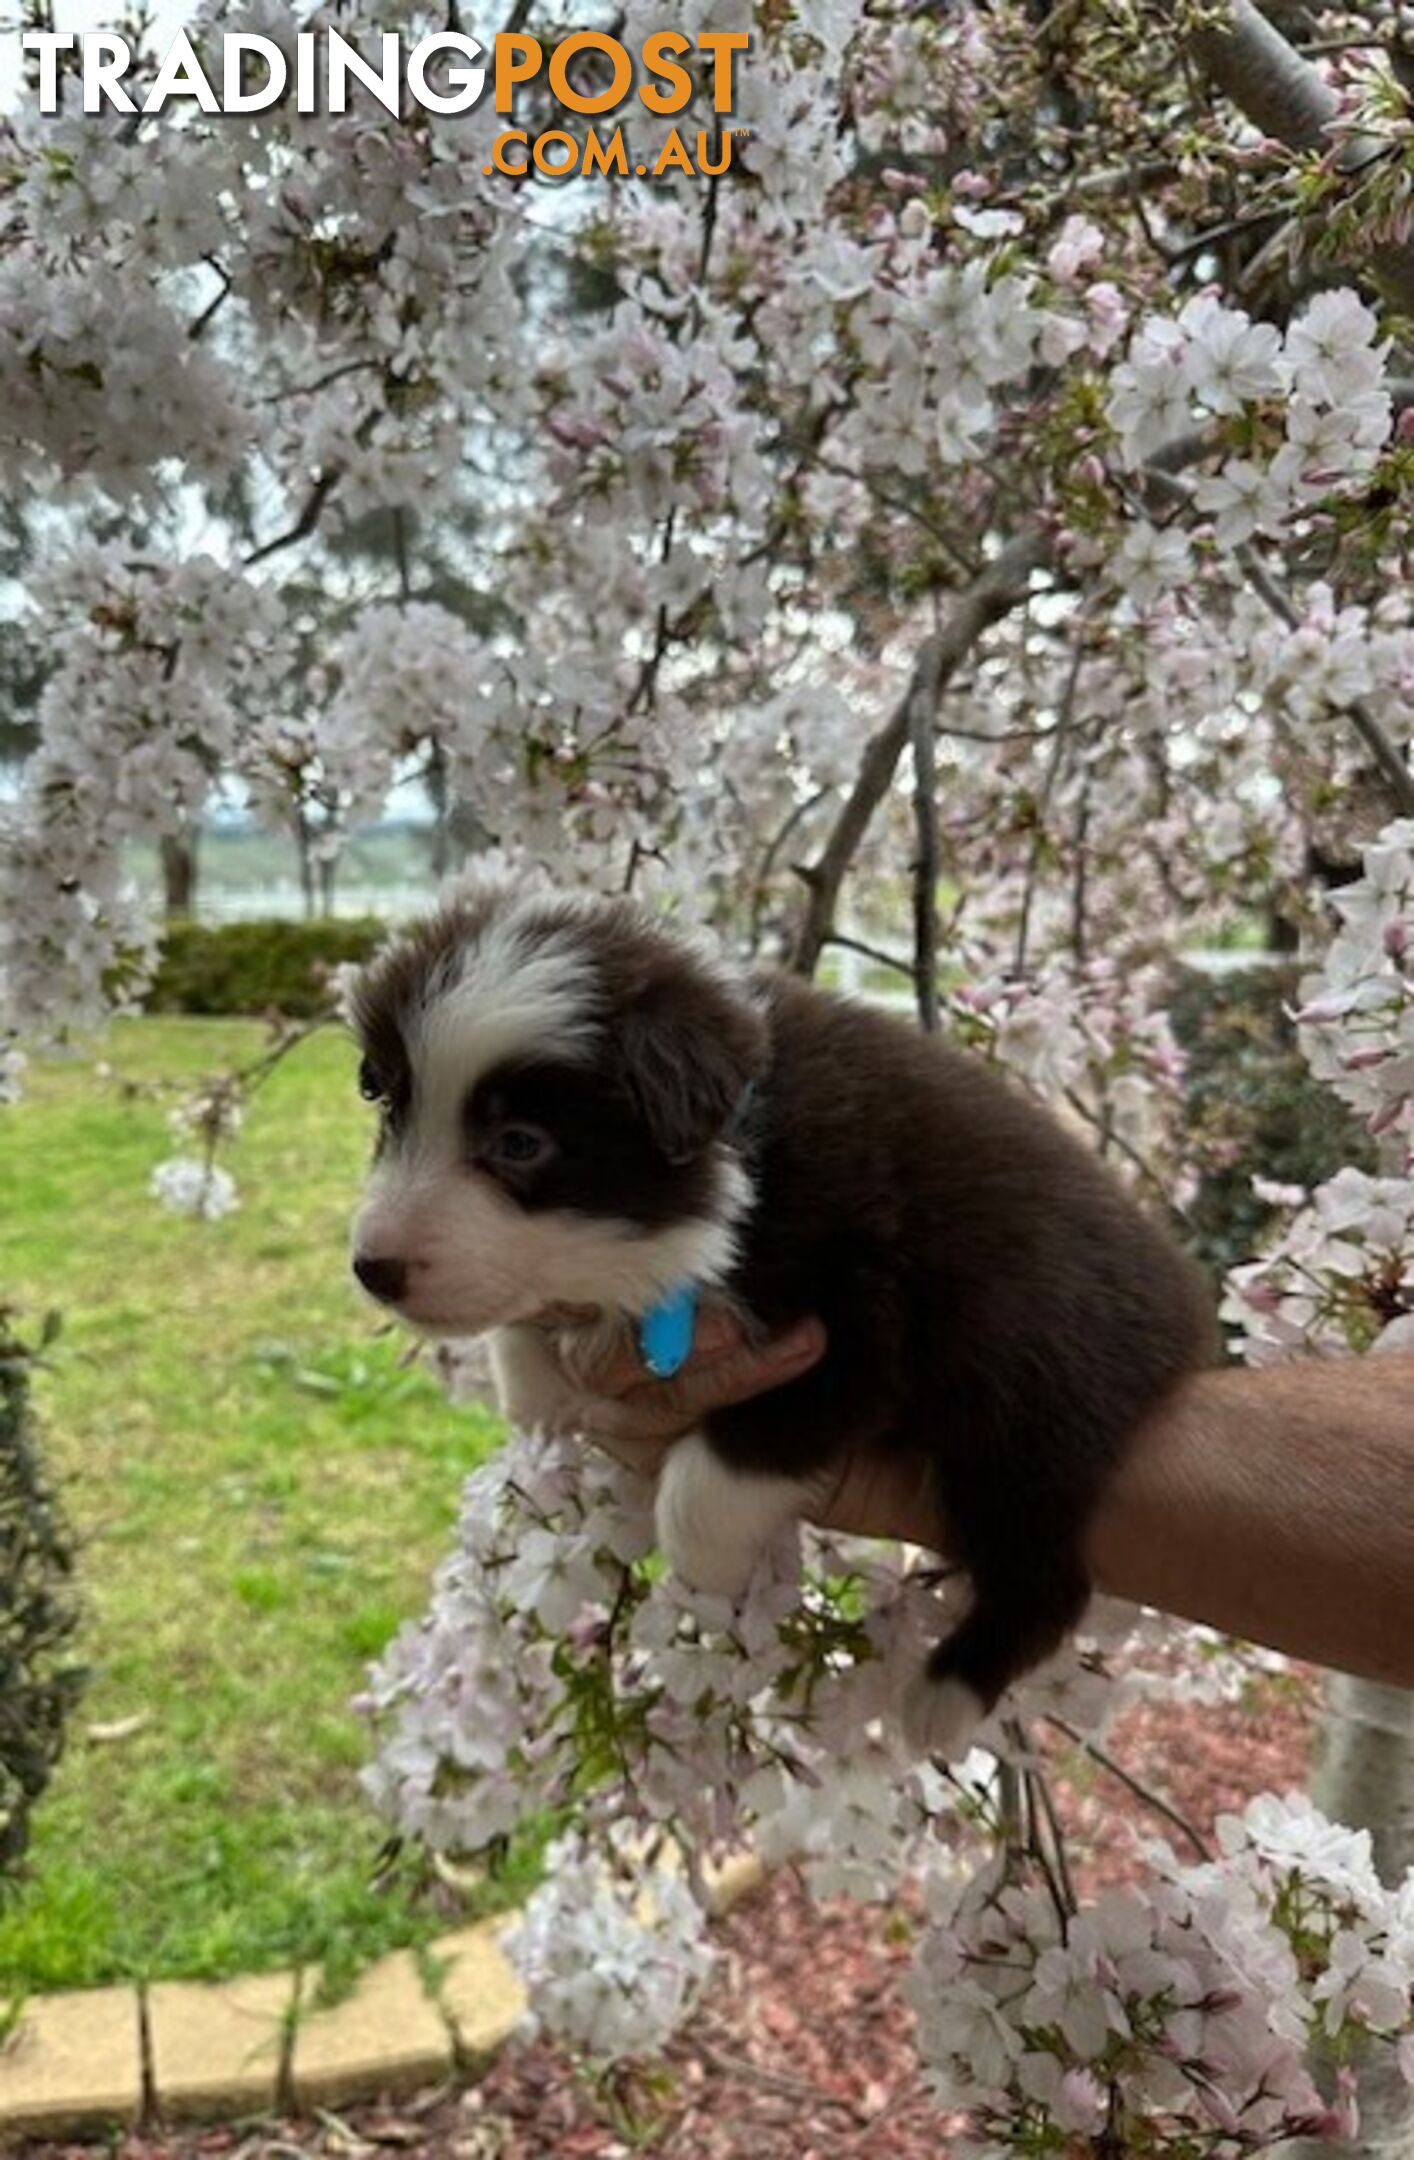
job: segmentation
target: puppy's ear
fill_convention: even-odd
[[[654,978],[628,1008],[616,1033],[622,1062],[622,1082],[662,1153],[673,1163],[685,1162],[721,1137],[749,1084],[765,1067],[766,1027],[761,1015],[741,995],[711,981],[667,970]]]

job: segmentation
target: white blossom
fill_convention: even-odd
[[[1375,387],[1378,381],[1385,351],[1376,343],[1378,328],[1375,316],[1353,290],[1344,288],[1317,293],[1286,330],[1285,354],[1292,371],[1295,388],[1306,397],[1335,407]]]
[[[550,1846],[545,1884],[533,1892],[504,1946],[527,1988],[532,2015],[559,2038],[592,2059],[608,2061],[658,2052],[682,2023],[710,1973],[713,1953],[705,1938],[705,1915],[681,1879],[663,1866],[615,1868],[615,1856],[571,1839]]]
[[[1239,413],[1249,404],[1282,388],[1283,378],[1280,363],[1282,335],[1272,324],[1254,323],[1243,310],[1226,307],[1213,297],[1205,294],[1187,304],[1178,319],[1187,336],[1185,363],[1189,385],[1195,396],[1215,414]]]
[[[234,1211],[239,1203],[234,1181],[229,1173],[219,1166],[192,1157],[173,1157],[157,1165],[151,1175],[150,1190],[157,1199],[172,1212],[214,1221]]]
[[[1140,607],[1146,607],[1167,590],[1186,581],[1193,572],[1192,550],[1187,535],[1178,527],[1159,528],[1144,520],[1129,527],[1112,563],[1112,572],[1116,583]]]

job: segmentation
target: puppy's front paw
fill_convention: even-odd
[[[576,1392],[557,1361],[551,1340],[538,1327],[519,1325],[497,1330],[486,1339],[498,1406],[511,1428],[528,1432],[539,1431],[556,1434],[572,1430],[578,1403]]]
[[[746,1592],[763,1542],[758,1527],[744,1511],[744,1488],[750,1483],[719,1462],[702,1436],[692,1433],[671,1449],[660,1477],[655,1510],[658,1544],[674,1573],[693,1588],[735,1600]]]
[[[933,1757],[955,1761],[966,1755],[986,1714],[986,1707],[974,1689],[957,1677],[932,1678],[926,1669],[917,1674],[906,1689],[902,1709],[903,1735],[910,1753],[917,1758]]]

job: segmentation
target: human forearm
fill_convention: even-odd
[[[1414,1357],[1378,1355],[1361,1360],[1304,1360],[1279,1368],[1206,1371],[1185,1384],[1141,1428],[1099,1509],[1088,1542],[1088,1559],[1100,1589],[1273,1646],[1295,1657],[1414,1687]],[[670,1443],[714,1408],[782,1384],[823,1354],[826,1338],[817,1323],[805,1323],[775,1344],[751,1348],[726,1315],[705,1318],[696,1358],[673,1382],[647,1382],[631,1351],[613,1356],[582,1404],[582,1428],[646,1473],[655,1474]],[[861,1451],[841,1463],[838,1482],[818,1516],[827,1527],[949,1550],[948,1526],[937,1514],[930,1468],[922,1457]]]
[[[1088,1553],[1102,1589],[1197,1620],[1314,1662],[1402,1685],[1414,1686],[1414,1358],[1400,1355],[1204,1373],[1186,1384],[1141,1429],[1093,1524]]]

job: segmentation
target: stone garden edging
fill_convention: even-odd
[[[300,1971],[240,1977],[223,1983],[160,1982],[106,1987],[37,1997],[25,2003],[12,2033],[0,2048],[0,2145],[18,2138],[72,2135],[149,2123],[289,2114],[436,2083],[483,2067],[513,2033],[524,2014],[525,1994],[500,1945],[516,1915],[509,1913],[448,1933],[421,1952],[399,1951],[366,1968],[348,1997],[327,2008],[303,2007]],[[709,1875],[711,1909],[721,1916],[760,1884],[766,1871],[754,1853],[730,1858]]]

